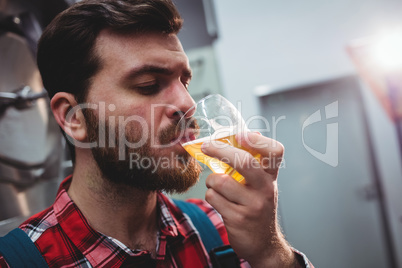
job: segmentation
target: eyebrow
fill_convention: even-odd
[[[129,80],[130,79],[136,76],[152,73],[154,74],[171,75],[175,72],[171,70],[171,69],[163,67],[152,65],[145,65],[138,68],[135,68],[131,70],[126,74],[123,77],[123,81]],[[192,73],[191,69],[187,68],[183,70],[182,75],[186,77],[186,78],[190,78],[192,77]]]

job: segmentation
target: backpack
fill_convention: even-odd
[[[38,250],[35,245],[25,232],[18,228],[17,228],[8,233],[5,237],[0,238],[0,252],[11,268],[42,268],[49,267]]]
[[[214,268],[233,268],[240,267],[240,262],[236,254],[233,250],[230,245],[224,245],[222,240],[217,230],[208,217],[197,205],[183,201],[178,200],[174,200],[174,202],[181,211],[189,216],[200,235],[203,243],[209,255]],[[18,228],[16,228],[0,239],[0,252],[11,268],[47,268],[49,267],[38,250],[35,245],[25,232]]]
[[[206,249],[209,254],[213,267],[220,268],[233,268],[240,267],[240,262],[236,254],[230,245],[224,245],[222,240],[217,230],[211,221],[205,213],[195,204],[174,199],[176,200],[173,200],[177,207],[179,207],[181,211],[189,216],[199,234],[204,245]]]

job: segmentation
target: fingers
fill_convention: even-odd
[[[222,142],[214,141],[210,143],[204,143],[202,146],[202,151],[206,154],[212,157],[216,158],[225,163],[231,166],[235,169],[242,175],[246,178],[246,183],[255,187],[261,187],[263,184],[263,179],[267,176],[266,172],[262,169],[260,164],[258,160],[245,150],[239,149]]]
[[[231,176],[224,174],[212,174],[207,177],[206,181],[206,185],[208,189],[213,189],[217,193],[221,195],[230,202],[237,204],[245,204],[248,199],[242,191],[243,186],[234,180]],[[210,201],[214,202],[213,195],[207,197],[210,197]]]
[[[272,139],[265,137],[258,133],[254,132],[248,132],[236,135],[236,140],[242,149],[237,148],[221,142],[215,141],[201,145],[204,153],[221,161],[230,165],[246,178],[247,184],[257,187],[262,186],[262,180],[266,177],[266,173],[268,173],[270,178],[275,180],[277,176],[279,168],[281,164],[284,151],[284,148],[282,144]]]
[[[227,218],[229,215],[227,214],[237,210],[237,206],[238,206],[236,203],[230,202],[223,196],[212,188],[210,188],[206,191],[205,195],[205,199],[223,218]]]
[[[226,143],[215,141],[203,144],[202,149],[204,153],[221,161],[231,166],[246,178],[246,185],[238,183],[227,174],[212,174],[207,177],[206,184],[208,189],[204,198],[222,215],[231,245],[239,255],[251,261],[254,257],[257,249],[267,248],[272,251],[272,241],[278,237],[276,218],[278,195],[277,180],[276,182],[277,173],[284,151],[283,147],[280,143],[256,133],[249,133],[241,135],[236,135],[236,141],[229,139],[224,141],[237,146],[233,147]],[[258,259],[253,263],[258,263]]]
[[[265,172],[270,173],[268,174],[276,175],[283,159],[284,149],[283,145],[279,142],[273,139],[267,138],[256,132],[247,132],[236,135],[236,139],[240,146],[251,152],[255,154],[260,154],[260,163]]]

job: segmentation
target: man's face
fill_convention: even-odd
[[[200,171],[200,165],[187,154],[177,141],[176,126],[182,112],[186,111],[195,103],[186,89],[191,78],[191,72],[187,58],[176,35],[170,35],[157,33],[137,34],[117,34],[106,30],[101,32],[96,42],[95,51],[101,62],[101,70],[93,77],[86,101],[97,105],[96,109],[83,109],[87,122],[88,141],[97,143],[91,150],[94,158],[104,176],[111,181],[133,186],[145,190],[164,190],[170,192],[184,192],[197,181]]]

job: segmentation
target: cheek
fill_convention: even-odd
[[[110,123],[113,119],[117,128],[125,128],[129,131],[136,129],[137,134],[138,131],[149,137],[153,136],[157,137],[159,132],[161,128],[165,127],[171,123],[168,119],[163,123],[164,117],[165,109],[159,105],[152,105],[152,103],[144,102],[141,104],[125,101],[117,105],[110,103],[106,104],[106,108],[107,110],[106,115],[107,119]]]
[[[117,126],[122,130],[123,128],[127,133],[127,131],[132,134],[136,133],[136,136],[140,135],[144,138],[148,138],[154,133],[156,129],[153,122],[152,117],[157,117],[151,113],[149,106],[145,105],[135,106],[136,107],[131,106],[127,106],[120,110],[115,112]]]
[[[136,117],[138,118],[142,118],[145,120],[147,120],[149,112],[149,108],[145,105],[136,105],[132,103],[126,102],[120,102],[119,104],[111,103],[107,103],[105,104],[106,112],[106,116],[116,118],[118,122],[118,120],[125,120],[128,118],[132,118]]]

